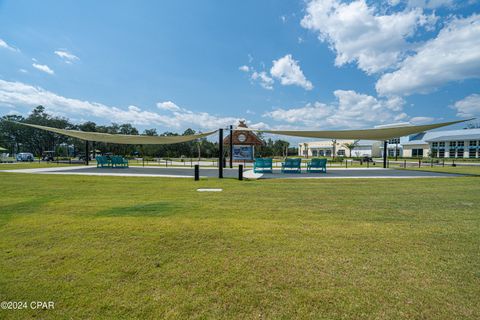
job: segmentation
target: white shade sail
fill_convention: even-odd
[[[141,145],[152,144],[173,144],[191,141],[214,134],[217,130],[199,134],[176,136],[156,136],[134,135],[113,134],[94,132],[88,132],[73,130],[62,129],[26,123],[15,122],[15,123],[26,126],[72,137],[83,140],[119,144],[137,144]]]
[[[471,118],[467,120],[463,120],[424,125],[410,126],[400,126],[384,128],[377,128],[357,130],[341,130],[319,131],[299,131],[277,130],[259,130],[259,132],[283,135],[308,138],[331,139],[350,139],[355,140],[359,139],[366,140],[388,140],[394,138],[405,136],[430,130],[467,121],[472,120]]]

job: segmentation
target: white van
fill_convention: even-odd
[[[34,157],[32,153],[18,153],[16,156],[16,161],[20,162],[24,162],[28,161],[30,162],[34,161]]]

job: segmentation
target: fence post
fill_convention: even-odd
[[[421,168],[421,159],[419,159],[419,168]]]
[[[445,160],[443,159],[442,163],[442,167],[446,166],[445,165]]]
[[[433,157],[431,160],[431,167],[433,167]]]
[[[238,168],[239,168],[238,171],[239,169],[238,174],[238,180],[243,180],[243,165],[240,164]]]
[[[406,160],[404,160],[404,167],[406,170]]]
[[[194,180],[197,181],[199,180],[199,165],[195,165],[194,170]]]

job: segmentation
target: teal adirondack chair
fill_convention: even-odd
[[[101,167],[102,168],[107,167],[111,167],[112,165],[111,160],[110,162],[106,156],[96,156],[97,168]]]
[[[272,159],[270,158],[256,158],[254,164],[254,172],[257,173],[271,173],[273,172],[272,165]]]
[[[120,156],[113,156],[112,159],[112,165],[117,168],[128,168],[128,160]]]
[[[301,158],[286,158],[284,162],[282,163],[282,167],[281,172],[284,173],[288,172],[289,173],[301,173]]]
[[[316,158],[312,158],[307,164],[307,172],[310,173],[318,172],[325,173],[327,172],[326,166],[327,162],[327,159]]]

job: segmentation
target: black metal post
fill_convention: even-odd
[[[229,143],[230,161],[229,166],[230,164],[230,168],[233,168],[233,125],[230,125],[230,132]]]
[[[223,178],[223,163],[224,165],[223,156],[223,129],[219,129],[219,156],[218,167],[219,171],[218,174],[218,178]]]
[[[87,141],[89,140],[85,141],[85,162],[88,167],[89,163],[89,141]]]
[[[387,151],[388,146],[388,142],[386,139],[384,142],[384,147],[383,164],[383,168],[386,168],[387,166],[387,157],[388,149]]]
[[[195,181],[198,181],[199,179],[199,166],[197,163],[194,167],[194,177]]]
[[[240,164],[239,167],[238,178],[239,180],[243,180],[243,165]]]

